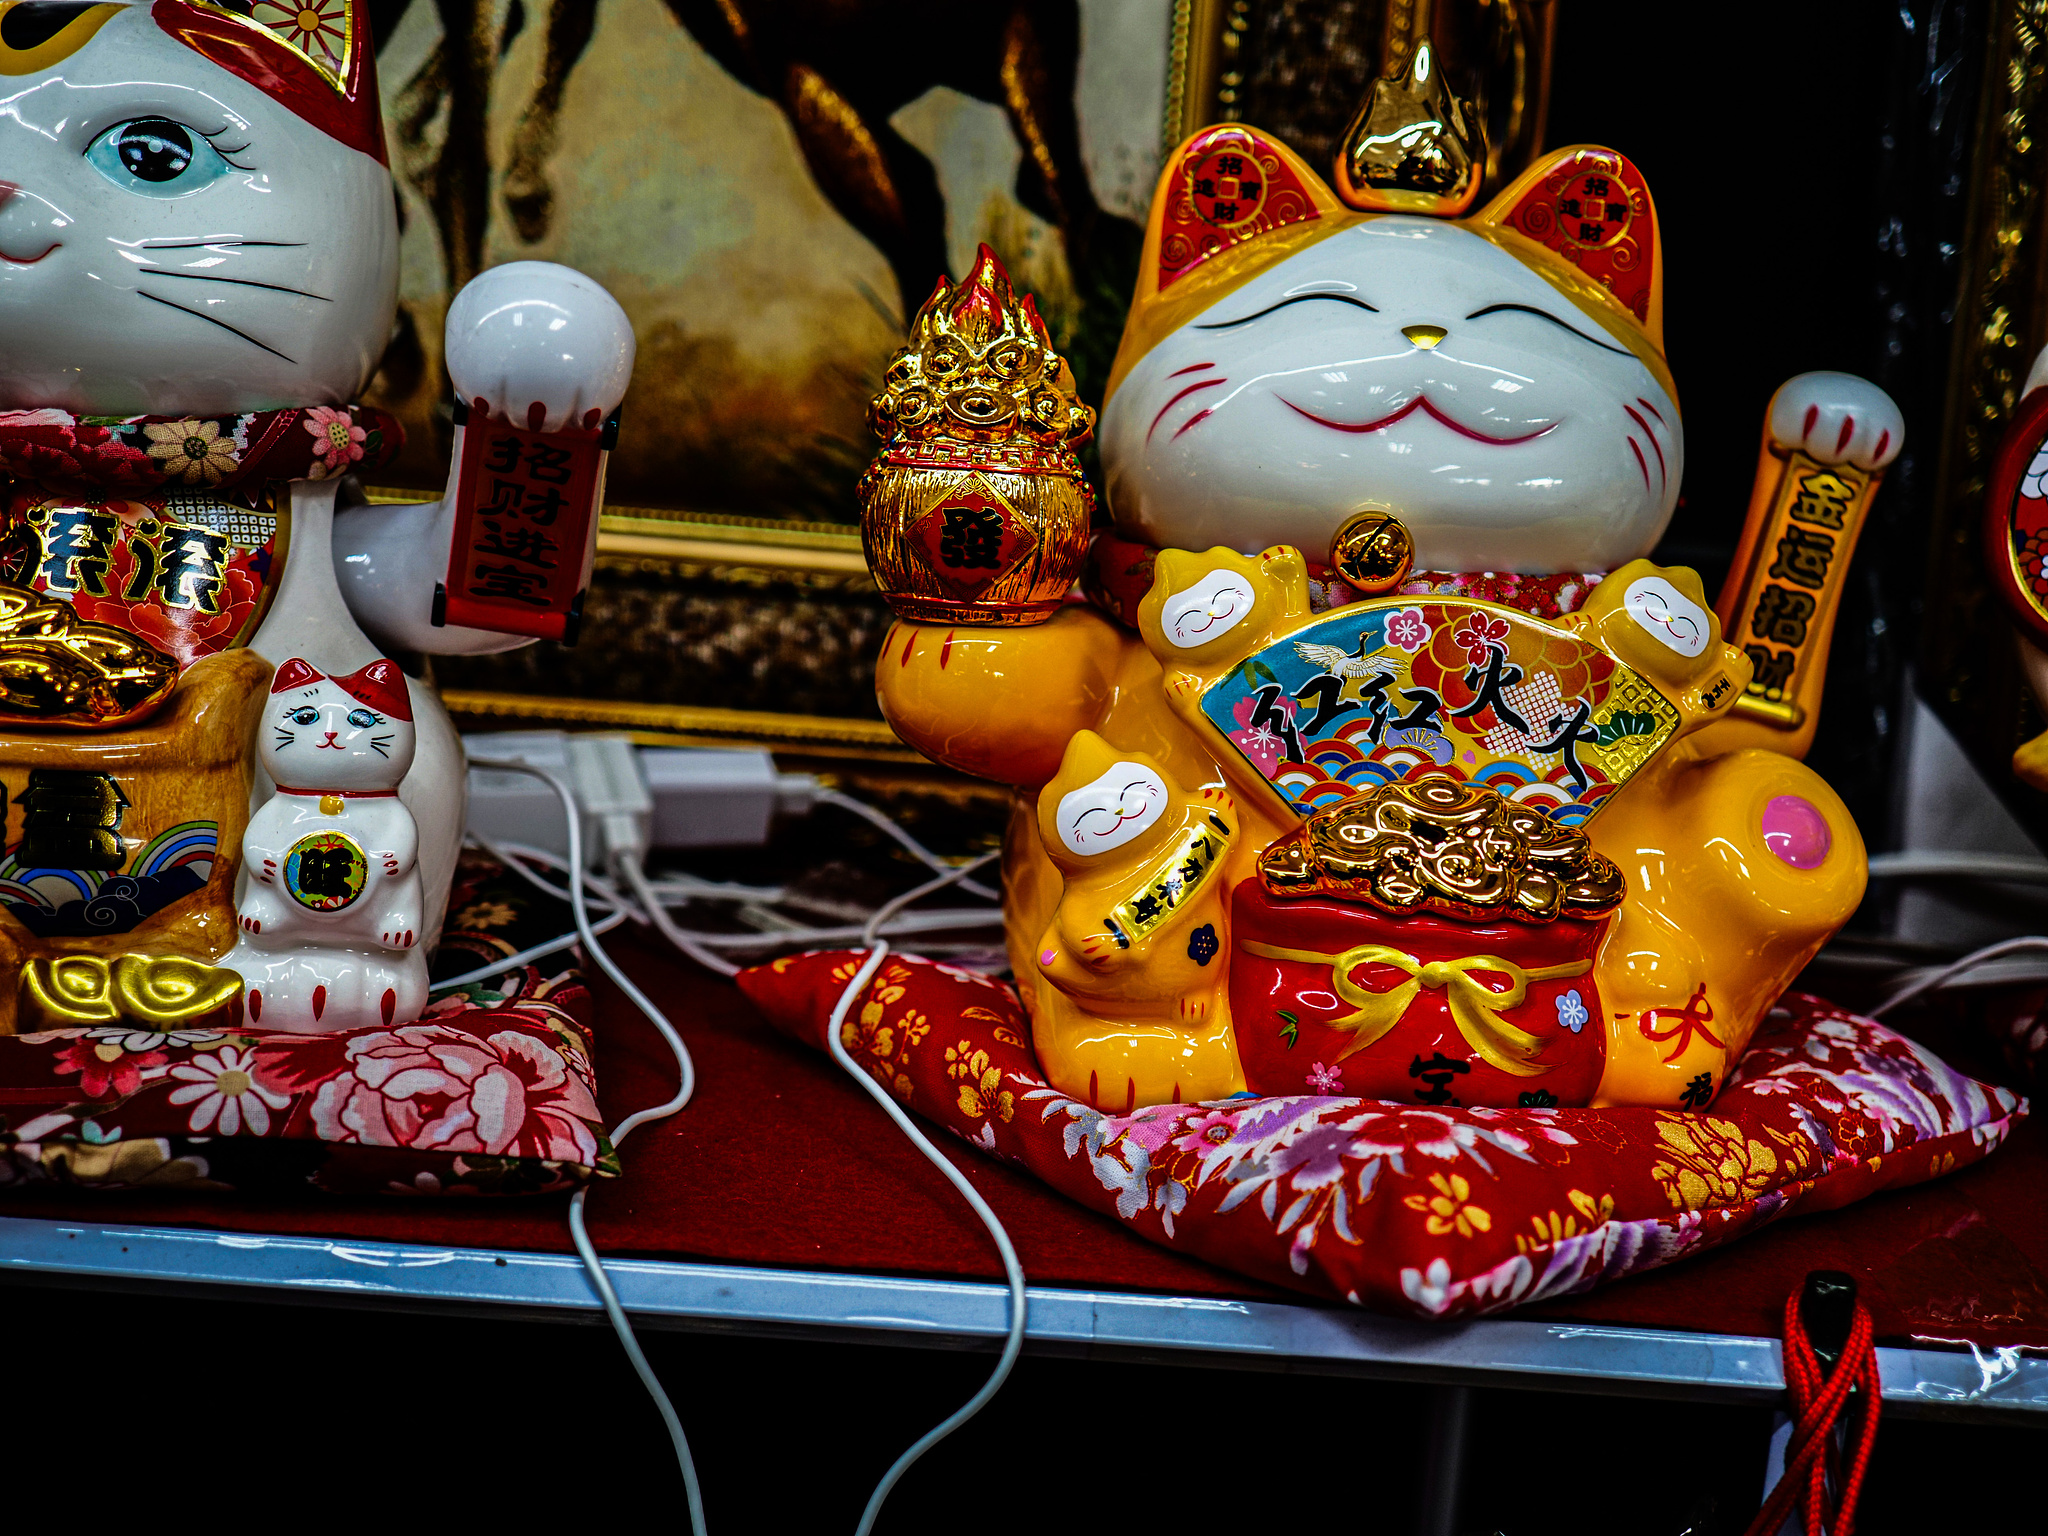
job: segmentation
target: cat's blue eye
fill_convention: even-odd
[[[319,718],[317,709],[310,706],[302,706],[290,712],[289,718],[295,723],[301,726],[309,726],[315,724]]]
[[[163,117],[143,117],[117,125],[100,136],[86,151],[86,160],[107,179],[124,190],[159,198],[180,197],[202,190],[228,173],[230,166],[203,134]]]
[[[348,723],[358,729],[366,729],[379,723],[379,717],[367,710],[359,708],[351,711],[347,717]]]

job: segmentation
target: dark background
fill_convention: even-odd
[[[687,1532],[682,1485],[661,1423],[606,1328],[11,1287],[0,1290],[8,1314],[16,1502],[113,1523],[394,1532],[568,1529]],[[1337,1379],[1026,1356],[1000,1397],[898,1484],[877,1532],[1000,1536],[1063,1531],[1405,1533],[1425,1481],[1429,1388]],[[640,1337],[691,1438],[712,1533],[850,1533],[875,1480],[906,1445],[973,1393],[991,1364],[989,1355],[649,1332]],[[1769,1409],[1505,1391],[1481,1393],[1471,1422],[1464,1531],[1522,1536],[1670,1536],[1741,1531],[1761,1498]],[[1867,1536],[2038,1528],[2038,1431],[1887,1420],[1856,1527]]]
[[[1682,504],[1658,559],[1697,566],[1716,591],[1745,512],[1766,401],[1785,377],[1819,367],[1863,372],[1904,407],[1908,435],[1855,559],[1812,762],[1840,791],[1877,847],[1892,810],[1901,703],[1923,611],[1927,519],[1958,272],[1955,254],[1979,84],[1986,5],[1838,0],[1737,8],[1562,0],[1549,143],[1601,142],[1626,151],[1647,175],[1665,232],[1668,349],[1685,413],[1688,449]],[[100,1522],[143,1516],[387,1529],[579,1518],[683,1529],[682,1494],[658,1420],[605,1329],[20,1286],[5,1290],[17,1485]],[[993,1406],[910,1475],[889,1505],[884,1531],[1038,1531],[1074,1526],[1406,1531],[1425,1480],[1429,1390],[1403,1385],[1027,1356]],[[871,1484],[901,1448],[973,1392],[989,1357],[782,1340],[652,1333],[646,1345],[693,1438],[714,1531],[849,1531]],[[1768,1410],[1492,1390],[1478,1397],[1464,1531],[1740,1532],[1761,1496]],[[1936,1529],[2039,1527],[2038,1432],[1887,1420],[1857,1528],[1871,1536]]]

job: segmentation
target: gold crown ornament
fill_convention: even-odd
[[[969,275],[956,285],[942,277],[914,320],[909,341],[891,362],[868,422],[885,444],[859,482],[865,550],[871,571],[896,613],[912,621],[1025,626],[1048,619],[1069,591],[1085,559],[1095,502],[1075,454],[1092,432],[1096,413],[1076,398],[1071,370],[1057,354],[1030,295],[1017,295],[1001,262],[984,244]]]

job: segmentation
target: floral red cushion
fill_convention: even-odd
[[[237,1028],[149,1031],[122,1024],[0,1037],[0,1183],[49,1179],[97,1187],[160,1186],[263,1188],[309,1184],[337,1193],[535,1193],[568,1187],[618,1171],[595,1102],[588,1033],[579,1018],[588,994],[573,976],[566,986],[482,1007],[461,996],[445,999],[414,1024],[314,1035]]]
[[[890,956],[842,1027],[848,1051],[911,1108],[1151,1239],[1261,1280],[1382,1310],[1446,1317],[1486,1313],[1574,1292],[1704,1251],[1790,1213],[1841,1207],[1876,1191],[1926,1181],[1989,1155],[2028,1109],[2023,1099],[1955,1072],[1908,1039],[1810,996],[1789,994],[1771,1014],[1707,1110],[1433,1107],[1349,1097],[1248,1097],[1111,1116],[1047,1086],[1030,1049],[1028,1019],[1009,986],[911,956]],[[860,956],[834,951],[792,957],[741,973],[740,987],[775,1026],[816,1046]]]
[[[547,1192],[618,1172],[593,1093],[588,991],[574,968],[551,977],[529,964],[441,997],[416,1024],[313,1036],[235,1027],[155,1030],[124,1024],[0,1037],[0,1182],[57,1181],[94,1187],[319,1188],[341,1193],[467,1194]],[[466,852],[459,866],[434,968],[450,979],[505,959],[564,928],[567,910],[487,858]]]

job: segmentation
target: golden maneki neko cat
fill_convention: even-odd
[[[1034,315],[987,253],[961,285],[940,284],[892,378],[1043,378],[1050,408],[949,419],[951,481],[902,485],[904,415],[885,393],[876,425],[895,428],[865,508],[873,566],[900,611],[877,667],[879,702],[897,734],[936,761],[1016,788],[1005,861],[1008,945],[1044,1071],[1057,1088],[1107,1110],[1241,1094],[1349,1094],[1433,1104],[1706,1106],[1780,992],[1856,908],[1867,880],[1863,842],[1839,798],[1799,760],[1811,739],[1835,608],[1860,521],[1904,426],[1882,391],[1843,373],[1797,376],[1771,400],[1748,525],[1716,612],[1695,573],[1647,562],[1676,504],[1685,443],[1662,340],[1662,239],[1647,183],[1626,156],[1597,146],[1558,149],[1478,206],[1484,152],[1424,46],[1360,111],[1330,184],[1268,133],[1233,123],[1202,129],[1171,154],[1152,202],[1141,272],[1101,416],[1101,457],[1111,522],[1081,549],[1080,494],[1064,458],[1089,426]],[[997,480],[1029,445],[1037,480]]]

